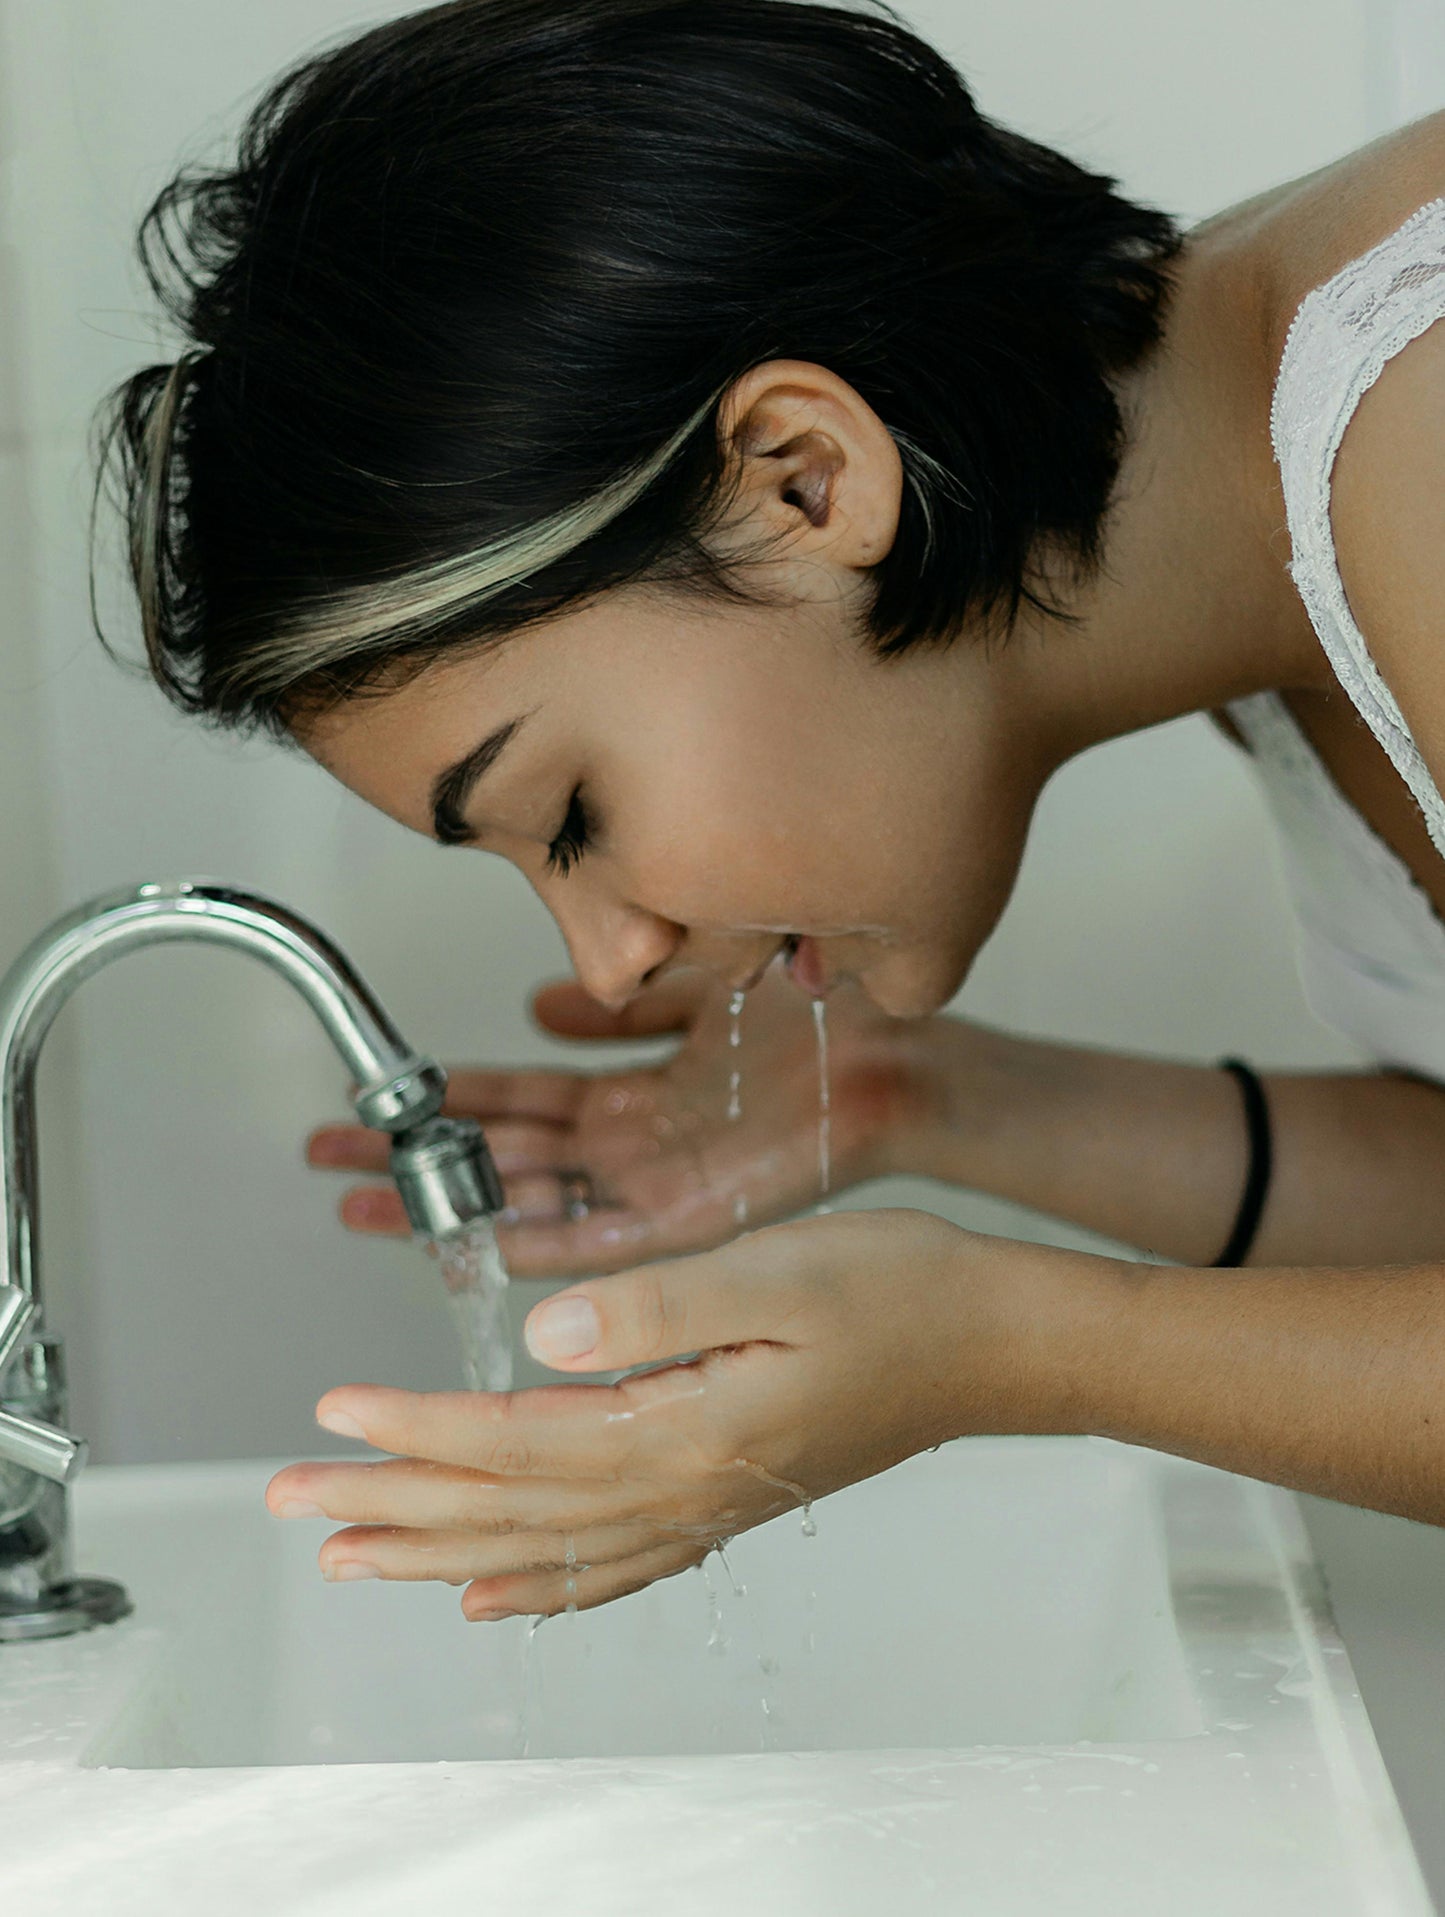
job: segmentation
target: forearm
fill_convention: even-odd
[[[1417,1265],[1355,1270],[1272,1268],[1243,1273],[1157,1267],[1047,1253],[1033,1257],[1014,1295],[1018,1343],[1025,1352],[1021,1428],[1102,1435],[1149,1446],[1286,1486],[1439,1524],[1445,1523],[1445,1267]]]
[[[990,1192],[1180,1262],[1207,1265],[1221,1252],[1238,1206],[1247,1170],[1247,1136],[1237,1083],[1218,1069],[1020,1039],[939,1020],[940,1092],[907,1140],[905,1169]],[[1274,1174],[1250,1265],[1365,1264],[1445,1257],[1445,1089],[1399,1074],[1265,1074],[1274,1148]]]

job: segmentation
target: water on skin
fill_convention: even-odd
[[[566,1577],[565,1581],[566,1611],[569,1616],[575,1619],[578,1615],[577,1594],[577,1572],[579,1568],[575,1546],[575,1539],[571,1534],[566,1537],[565,1554],[565,1563]]]
[[[491,1219],[482,1217],[458,1233],[435,1243],[461,1344],[464,1375],[470,1390],[504,1393],[513,1386],[513,1351],[507,1305],[509,1278],[498,1247]]]
[[[739,1457],[733,1461],[736,1466],[749,1472],[764,1482],[787,1492],[797,1500],[803,1511],[802,1533],[807,1537],[817,1536],[817,1526],[811,1515],[813,1499],[800,1484],[774,1475],[758,1464],[745,1458]]]
[[[741,1119],[741,1020],[746,994],[738,990],[731,997],[729,1008],[729,1050],[731,1062],[727,1115],[728,1123],[735,1123]],[[735,1227],[741,1231],[748,1225],[749,1207],[746,1193],[740,1190],[734,1197],[733,1214]]]
[[[819,1213],[827,1213],[832,1209],[827,1202],[831,1189],[831,1097],[826,1006],[826,1000],[822,996],[813,998],[812,1007],[816,1039],[819,1097],[818,1140]]]

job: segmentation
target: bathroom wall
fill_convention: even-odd
[[[335,0],[47,0],[1,0],[9,93],[3,232],[12,250],[6,375],[25,423],[22,477],[31,525],[17,569],[36,668],[7,667],[7,718],[38,763],[20,782],[45,829],[11,834],[21,850],[46,843],[47,897],[71,901],[134,876],[166,872],[217,873],[293,900],[344,940],[410,1035],[449,1058],[538,1056],[522,1007],[530,984],[564,964],[557,933],[515,874],[488,861],[445,854],[371,814],[299,757],[210,737],[105,657],[89,634],[84,564],[89,411],[110,383],[161,348],[129,251],[137,215],[179,160],[214,152],[257,87],[291,57],[385,12]],[[280,1453],[316,1443],[309,1405],[329,1382],[372,1375],[420,1385],[448,1381],[454,1364],[434,1272],[407,1248],[347,1239],[331,1221],[336,1187],[298,1163],[303,1130],[341,1107],[342,1074],[285,989],[238,960],[167,950],[98,978],[65,1015],[78,1053],[85,1174],[52,1194],[93,1247],[74,1269],[53,1258],[54,1317],[67,1328],[80,1419],[104,1459]],[[1208,1056],[1230,1047],[1283,1063],[1341,1055],[1300,1007],[1268,835],[1246,775],[1202,723],[1188,723],[1093,754],[1061,775],[1043,808],[1018,898],[962,1001],[976,1015],[1036,1030]],[[1016,0],[1007,8],[918,0],[912,17],[961,61],[988,110],[1119,172],[1131,187],[1190,218],[1351,148],[1373,125],[1363,0],[1216,0],[1210,7]],[[998,1206],[932,1191],[921,1195],[973,1223],[1028,1228]],[[133,635],[114,559],[102,569],[102,608],[119,633]],[[27,924],[41,901],[17,875],[7,894]]]
[[[208,736],[105,658],[90,635],[85,583],[88,415],[105,387],[159,349],[129,247],[138,213],[183,155],[202,156],[223,140],[256,87],[296,53],[399,9],[319,0],[0,0],[0,933],[8,956],[51,911],[127,879],[170,873],[214,874],[275,893],[314,915],[347,946],[410,1036],[449,1059],[529,1060],[549,1053],[523,1015],[528,987],[564,966],[558,935],[515,873],[484,860],[445,854],[369,813],[301,759]],[[458,1375],[435,1269],[408,1248],[348,1239],[332,1221],[336,1186],[301,1167],[299,1143],[309,1125],[343,1109],[343,1074],[285,989],[239,960],[168,950],[95,979],[65,1015],[46,1089],[52,1316],[70,1345],[76,1423],[107,1461],[325,1452],[309,1411],[320,1390],[348,1378],[450,1386]],[[1348,1058],[1301,1005],[1269,831],[1245,772],[1202,722],[1190,721],[1092,753],[1062,773],[1045,799],[1015,902],[960,1001],[965,1012],[1023,1029],[1207,1059],[1231,1049],[1280,1066]],[[1008,0],[916,0],[902,11],[964,65],[987,111],[1119,173],[1129,189],[1192,218],[1333,157],[1445,97],[1437,0]],[[1317,1505],[1318,1526],[1345,1585],[1368,1565],[1396,1564],[1398,1589],[1418,1592],[1413,1626],[1384,1631],[1382,1656],[1411,1633],[1429,1644],[1438,1535]],[[924,1187],[883,1192],[989,1229],[1071,1236],[985,1200]],[[112,555],[101,573],[101,604],[118,631],[130,632]],[[1399,1734],[1401,1751],[1424,1747],[1419,1713]]]

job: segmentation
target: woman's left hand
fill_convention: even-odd
[[[526,1322],[532,1354],[557,1369],[585,1373],[679,1359],[609,1386],[579,1383],[502,1394],[416,1393],[366,1384],[338,1387],[318,1403],[319,1422],[396,1456],[373,1463],[308,1462],[286,1467],[268,1486],[268,1506],[279,1516],[325,1516],[348,1524],[320,1549],[324,1575],[464,1582],[463,1609],[469,1619],[593,1607],[699,1563],[716,1544],[787,1509],[884,1470],[912,1454],[962,1434],[1060,1430],[1074,1353],[1061,1302],[1111,1280],[1112,1262],[968,1233],[924,1212],[872,1211],[833,1214],[762,1230],[715,1251],[586,1282],[537,1305]]]

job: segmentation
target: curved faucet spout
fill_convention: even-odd
[[[28,1329],[41,1330],[35,1082],[40,1047],[58,1011],[80,982],[132,949],[170,942],[199,942],[247,952],[287,979],[311,1007],[351,1072],[356,1115],[366,1125],[395,1135],[394,1154],[414,1187],[412,1135],[422,1127],[430,1149],[439,1129],[458,1133],[456,1151],[471,1169],[459,1197],[455,1178],[427,1210],[427,1190],[408,1196],[408,1210],[419,1233],[440,1236],[500,1205],[500,1186],[479,1127],[438,1118],[447,1081],[439,1065],[410,1048],[342,953],[312,925],[274,901],[209,882],[180,880],[141,885],[96,899],[53,924],[16,960],[0,985],[0,1185],[7,1224],[0,1259],[0,1379]],[[0,1412],[0,1457],[62,1482],[83,1462],[78,1440],[8,1412]]]

